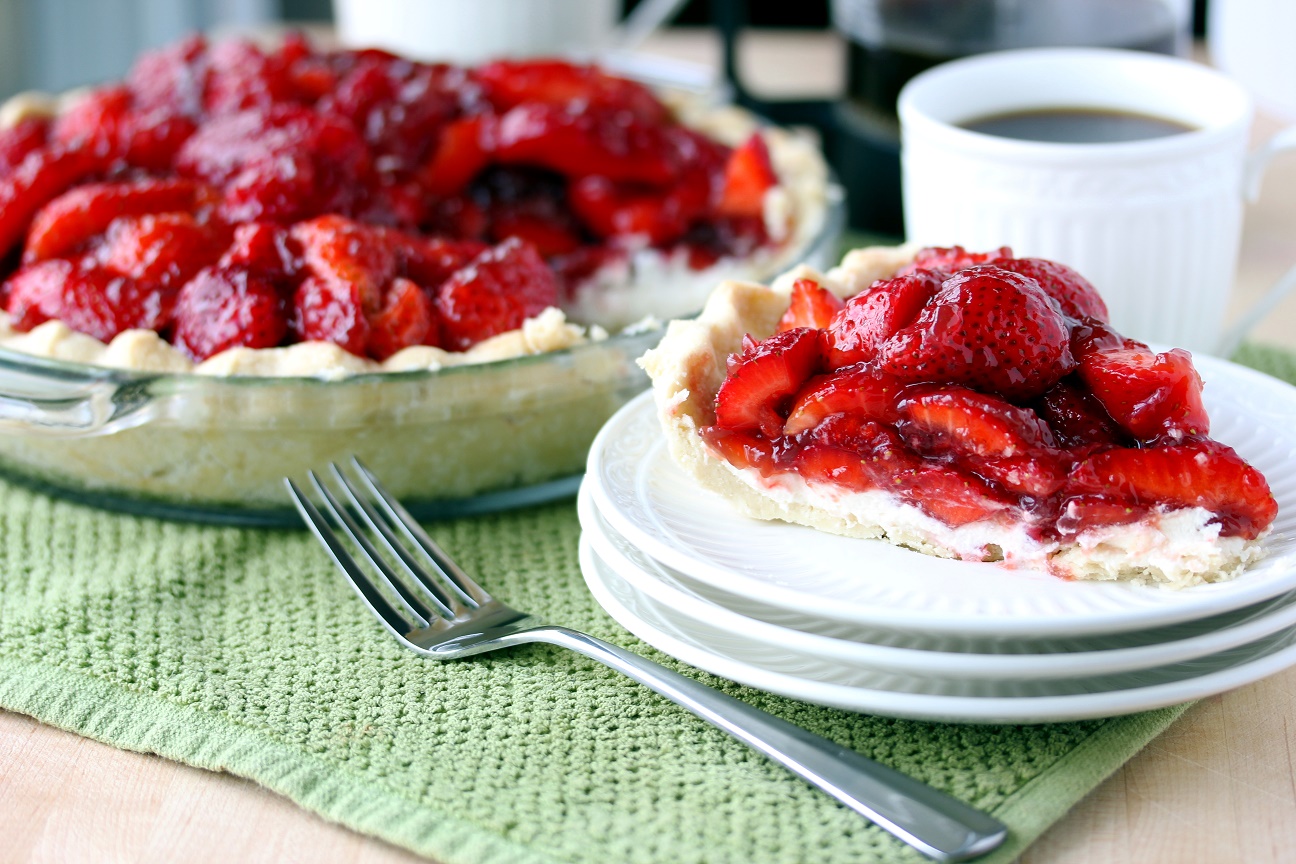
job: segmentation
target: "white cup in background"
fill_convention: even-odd
[[[903,200],[908,241],[981,250],[1008,244],[1017,255],[1049,258],[1072,266],[1095,285],[1110,309],[1113,326],[1130,336],[1207,353],[1226,353],[1243,333],[1224,330],[1224,312],[1235,274],[1245,193],[1272,154],[1296,145],[1289,137],[1279,138],[1248,165],[1247,146],[1253,107],[1246,91],[1226,76],[1194,62],[1147,53],[1100,49],[1048,48],[985,54],[943,64],[912,79],[900,94]],[[1079,109],[1139,114],[1181,123],[1191,130],[1163,137],[1111,143],[1056,143],[1009,138],[969,131],[960,125],[992,116],[1050,109]]]
[[[416,59],[461,63],[477,63],[503,57],[563,56],[592,57],[606,46],[617,23],[619,8],[618,0],[333,0],[339,38],[347,48],[378,47]]]

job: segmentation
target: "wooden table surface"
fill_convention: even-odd
[[[213,862],[347,864],[392,864],[424,859],[335,825],[246,780],[176,764],[154,756],[124,752],[39,723],[21,715],[0,711],[0,862]],[[1046,832],[1020,860],[1029,864],[1187,864],[1285,864],[1296,859],[1296,668],[1200,703]],[[1248,212],[1233,312],[1243,309],[1296,260],[1296,155],[1275,163],[1260,200]],[[750,45],[757,57],[794,61],[756,64],[753,83],[802,95],[835,86],[841,46],[821,39],[798,37]],[[1288,301],[1255,330],[1255,338],[1296,349],[1296,299]],[[703,35],[658,39],[655,48],[679,57],[714,62],[715,44]],[[1272,118],[1260,118],[1256,135],[1267,135],[1279,126]],[[802,70],[796,79],[772,77],[769,68]]]

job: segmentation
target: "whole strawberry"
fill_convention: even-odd
[[[437,290],[435,300],[445,346],[451,350],[462,351],[483,340],[521,326],[523,321],[558,303],[558,289],[555,277],[533,246],[514,237],[483,252],[448,278]]]
[[[181,289],[175,308],[175,345],[198,362],[232,347],[267,348],[278,345],[288,331],[288,310],[286,301],[272,282],[245,269],[211,267],[201,271]]]
[[[1090,282],[1070,267],[1056,262],[1038,258],[1004,258],[991,262],[997,266],[1031,278],[1038,282],[1045,292],[1055,299],[1063,313],[1074,318],[1091,318],[1104,323],[1108,321],[1108,310],[1104,301]]]
[[[912,323],[898,330],[878,348],[876,367],[904,381],[960,384],[1018,402],[1041,395],[1076,366],[1069,347],[1069,328],[1055,301],[1034,280],[987,263],[967,268],[950,276],[928,300]]]

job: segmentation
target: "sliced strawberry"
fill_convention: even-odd
[[[899,459],[912,468],[918,464],[917,456],[907,450],[893,428],[875,421],[862,413],[843,413],[829,415],[802,438],[802,442],[832,446],[862,454],[871,458],[880,455],[887,459]]]
[[[732,430],[717,426],[707,426],[699,430],[702,437],[712,449],[733,466],[739,469],[754,468],[765,478],[780,469],[775,453],[776,443],[757,434]]]
[[[808,481],[859,492],[877,489],[891,493],[953,527],[989,518],[1014,506],[1014,500],[977,477],[950,466],[929,464],[907,448],[893,429],[849,415],[837,415],[827,420],[810,434],[810,439],[795,457],[796,470]]]
[[[271,281],[243,269],[208,268],[200,272],[181,289],[176,303],[174,345],[198,362],[233,347],[270,348],[281,343],[288,331],[288,310],[285,298]]]
[[[27,230],[32,219],[45,204],[98,168],[100,163],[92,154],[83,150],[66,150],[55,148],[39,148],[29,153],[13,171],[0,175],[0,258],[4,257]]]
[[[405,276],[427,289],[435,289],[456,271],[466,266],[476,257],[489,248],[486,244],[473,241],[458,241],[437,237],[427,237],[399,232],[391,232],[390,237],[400,260],[400,269]]]
[[[1017,259],[1006,257],[994,261],[995,266],[1029,277],[1039,283],[1046,293],[1057,301],[1063,314],[1076,318],[1088,317],[1102,322],[1108,322],[1108,311],[1105,303],[1091,283],[1073,269],[1062,264],[1039,258],[1029,258]]]
[[[1093,318],[1080,318],[1073,322],[1071,340],[1071,352],[1076,362],[1080,363],[1089,353],[1119,349],[1148,349],[1146,344],[1120,334],[1105,323]]]
[[[778,184],[778,177],[773,168],[768,149],[761,134],[756,131],[744,143],[732,151],[725,168],[722,192],[716,211],[723,215],[759,217],[763,216],[765,193]]]
[[[93,154],[105,162],[122,155],[127,119],[133,104],[132,93],[124,86],[114,85],[95,89],[75,101],[55,119],[51,132],[51,140],[70,149],[78,149]]]
[[[497,61],[478,67],[474,76],[482,84],[487,98],[496,109],[503,111],[525,102],[537,102],[564,105],[575,103],[625,110],[639,118],[654,123],[666,121],[668,114],[667,109],[648,88],[640,84],[611,76],[594,67],[577,65],[557,60],[529,60]]]
[[[893,430],[855,414],[837,414],[829,417],[812,430],[795,456],[796,471],[808,482],[836,486],[858,492],[881,488],[892,491],[896,488],[895,477],[915,471],[921,464],[919,459],[905,448]]]
[[[1130,443],[1129,437],[1111,418],[1103,407],[1078,380],[1068,376],[1044,394],[1040,399],[1037,406],[1038,413],[1047,423],[1061,445],[1067,448],[1078,448],[1095,445],[1102,446],[1125,446]]]
[[[761,342],[752,345],[739,356],[731,359],[729,374],[717,393],[716,402],[717,425],[737,431],[759,431],[770,439],[782,434],[787,407],[806,381],[822,367],[823,347],[819,332],[807,327],[776,334]]]
[[[129,183],[99,183],[80,186],[52,200],[37,213],[31,225],[23,258],[28,263],[67,255],[95,236],[103,233],[117,217],[168,212],[193,212],[209,193],[202,185],[188,180],[172,179],[168,180],[147,180]]]
[[[574,181],[569,188],[568,199],[574,213],[592,233],[601,238],[622,237],[644,237],[650,245],[661,246],[683,237],[692,221],[706,210],[706,187],[693,184],[680,184],[668,190],[649,190],[617,184],[603,176],[590,176]]]
[[[460,193],[490,161],[489,143],[494,139],[493,117],[479,115],[451,121],[442,129],[434,153],[422,172],[423,185],[430,194],[443,197]]]
[[[50,126],[50,121],[42,117],[28,117],[11,126],[0,128],[0,172],[7,172],[15,168],[28,155],[46,144]]]
[[[148,109],[164,109],[171,113],[196,116],[202,111],[202,103],[207,73],[207,43],[203,37],[195,35],[162,48],[142,53],[137,59],[127,76],[127,84],[138,106]]]
[[[121,146],[124,158],[128,164],[157,173],[169,173],[177,155],[185,143],[199,128],[195,120],[185,116],[168,114],[160,109],[153,112],[131,111],[123,121],[123,140]]]
[[[65,260],[53,260],[23,267],[8,280],[7,287],[7,309],[17,330],[28,330],[50,319],[60,320],[70,328],[106,342],[127,329],[161,329],[170,322],[174,291],[143,285],[119,274],[97,267],[83,268]]]
[[[466,194],[459,194],[448,197],[429,201],[426,222],[422,227],[429,233],[461,240],[486,241],[490,223],[485,208],[472,197]]]
[[[833,369],[875,359],[880,346],[899,331],[913,323],[931,297],[942,287],[940,277],[931,271],[918,271],[907,275],[875,282],[871,287],[849,299],[828,325],[829,362]]]
[[[1150,511],[1148,506],[1135,504],[1128,500],[1095,494],[1070,496],[1061,503],[1054,529],[1060,537],[1071,537],[1085,530],[1131,523],[1140,520]]]
[[[13,328],[24,333],[57,316],[62,304],[62,294],[64,286],[73,275],[75,265],[71,261],[57,260],[20,268],[8,277],[0,292],[5,298],[5,307],[11,318]]]
[[[834,315],[844,307],[844,302],[834,294],[813,279],[802,278],[795,281],[793,285],[788,309],[780,319],[776,328],[777,332],[803,327],[819,329],[827,328],[832,322]]]
[[[294,222],[323,214],[354,212],[373,183],[374,169],[369,149],[349,120],[293,104],[279,104],[211,118],[183,143],[175,159],[175,169],[183,176],[198,178],[223,188],[222,216],[227,222],[266,221]]]
[[[436,143],[441,129],[459,113],[464,72],[447,66],[407,62],[373,53],[351,54],[347,68],[338,68],[338,79],[332,92],[323,97],[317,106],[320,111],[343,118],[363,135],[376,161],[382,164],[384,171],[414,171],[427,162],[429,148]]]
[[[443,343],[449,350],[462,351],[485,339],[520,327],[525,320],[558,303],[558,286],[553,274],[533,247],[515,238],[506,241],[482,253],[465,267],[457,271],[436,290],[436,307],[440,318]]]
[[[369,325],[357,287],[348,283],[326,280],[314,275],[304,278],[294,294],[291,328],[300,341],[314,341],[331,342],[358,356],[364,356],[369,334]]]
[[[1027,400],[1043,393],[1074,368],[1067,323],[1054,302],[1033,280],[983,263],[957,272],[930,298],[915,321],[882,343],[877,356],[878,367],[906,381],[961,384],[1011,400]]]
[[[1057,448],[1050,428],[1030,409],[1015,406],[999,398],[959,387],[922,391],[901,399],[898,407],[902,417],[900,426],[907,439],[921,440],[924,452],[952,452],[980,457],[1006,457]]]
[[[867,467],[867,457],[859,452],[824,444],[810,443],[798,450],[794,462],[797,473],[808,483],[825,485],[838,489],[860,492],[878,488],[874,475]]]
[[[383,308],[370,319],[370,330],[366,352],[376,360],[384,360],[403,349],[415,345],[436,345],[439,341],[434,305],[430,297],[415,283],[402,277],[396,277],[388,289]]]
[[[964,388],[953,387],[923,392],[901,399],[898,406],[902,417],[897,426],[906,443],[920,454],[936,457],[952,457],[958,464],[1019,494],[1042,498],[1051,495],[1061,487],[1066,477],[1063,455],[1056,448],[1056,443],[1048,426],[1030,409],[1017,407],[1001,399]]]
[[[1208,435],[1209,419],[1202,401],[1202,384],[1188,352],[1178,348],[1158,354],[1141,347],[1089,352],[1081,362],[1078,374],[1097,400],[1123,429],[1140,441],[1153,441],[1164,437],[1172,440]]]
[[[141,105],[127,88],[119,86],[97,88],[77,101],[57,118],[51,130],[51,139],[65,146],[78,148],[94,154],[106,162],[122,158],[131,165],[159,172],[168,172],[180,147],[198,129],[195,118],[165,106]]]
[[[1006,246],[983,253],[973,253],[960,246],[951,247],[925,247],[917,252],[913,261],[896,272],[896,276],[902,276],[921,270],[929,270],[940,271],[940,278],[945,278],[957,271],[974,265],[1005,258],[1012,258],[1012,250]]]
[[[355,287],[366,313],[376,313],[383,303],[382,289],[397,273],[399,260],[395,245],[383,229],[335,215],[328,215],[292,225],[291,238],[301,246],[303,264],[315,276],[334,285]]]
[[[296,276],[301,268],[301,247],[293,238],[289,229],[276,223],[264,222],[248,222],[235,227],[231,244],[225,251],[219,262],[221,268],[242,268],[264,277],[278,281],[290,280]]]
[[[570,108],[538,103],[518,105],[500,117],[495,137],[494,156],[500,164],[541,166],[569,176],[599,175],[618,182],[666,185],[678,178],[680,166],[670,147],[671,140],[661,127],[649,124],[612,109],[574,106]]]
[[[106,234],[101,259],[107,268],[140,282],[166,287],[180,287],[204,267],[216,262],[221,252],[221,234],[210,224],[201,223],[189,213],[179,212],[120,217],[112,222]]]
[[[363,222],[406,230],[416,230],[427,222],[434,203],[424,186],[413,177],[384,172],[379,175],[377,185],[368,190],[369,194],[352,215]]]
[[[1140,505],[1180,508],[1201,507],[1216,514],[1224,535],[1254,539],[1272,523],[1278,512],[1278,506],[1263,476],[1227,446],[1210,440],[1199,440],[1168,446],[1139,449],[1111,449],[1089,457],[1073,470],[1069,485],[1081,493],[1094,493]]]
[[[207,72],[203,89],[204,108],[209,115],[227,114],[251,108],[265,107],[278,102],[290,101],[295,94],[293,83],[277,55],[268,55],[252,42],[244,39],[222,39],[212,44],[207,53]]]
[[[1014,507],[1014,500],[989,486],[980,478],[952,468],[925,465],[912,473],[902,477],[903,483],[899,494],[946,524],[955,527],[993,518],[997,515]]]
[[[784,435],[792,436],[817,427],[834,414],[847,414],[865,419],[893,423],[897,418],[896,402],[902,386],[897,380],[864,364],[856,364],[813,378],[797,393],[782,431]]]
[[[500,241],[514,237],[526,242],[535,248],[544,258],[571,253],[581,245],[581,236],[575,224],[563,224],[571,220],[545,218],[537,214],[519,210],[494,213],[490,232],[493,240]]]
[[[287,72],[297,93],[307,102],[317,101],[335,91],[337,83],[337,75],[324,57],[307,56],[293,61],[288,65]]]

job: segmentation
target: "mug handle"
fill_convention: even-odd
[[[1219,356],[1227,358],[1234,353],[1247,333],[1269,314],[1284,298],[1296,288],[1296,266],[1293,266],[1223,334],[1217,352]],[[1247,202],[1255,202],[1259,197],[1264,173],[1272,159],[1280,153],[1296,149],[1296,125],[1284,129],[1274,135],[1258,150],[1249,157],[1244,177],[1244,192]]]

